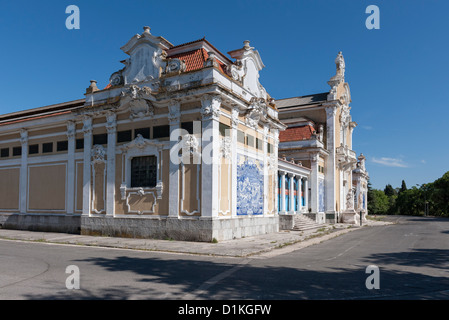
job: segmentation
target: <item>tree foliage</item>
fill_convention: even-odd
[[[426,207],[428,214],[436,216],[449,216],[449,170],[440,178],[431,183],[424,184],[418,187],[407,188],[405,181],[403,179],[401,187],[396,190],[388,183],[384,190],[373,189],[369,182],[368,187],[368,212],[371,214],[391,214],[414,215],[422,215],[426,214]]]

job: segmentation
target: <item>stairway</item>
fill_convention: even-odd
[[[324,225],[316,223],[315,220],[312,219],[308,217],[303,214],[296,214],[294,218],[294,226],[292,230],[299,231],[301,231],[315,229],[325,226]]]

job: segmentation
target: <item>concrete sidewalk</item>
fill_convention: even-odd
[[[17,230],[0,229],[0,239],[10,240],[29,241],[57,244],[90,246],[116,248],[174,253],[206,255],[211,256],[244,257],[260,258],[273,256],[289,252],[318,243],[355,230],[363,230],[364,227],[369,227],[390,224],[392,222],[369,220],[361,227],[357,225],[342,224],[324,225],[318,229],[302,231],[282,231],[275,233],[213,243],[165,240],[124,238],[97,236],[88,236],[72,234],[44,232]]]

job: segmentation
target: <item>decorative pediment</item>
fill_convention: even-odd
[[[164,147],[164,144],[155,142],[155,141],[143,138],[143,136],[139,134],[138,134],[136,138],[132,141],[120,147],[123,153],[127,153],[129,149],[144,149],[149,146],[152,146],[161,149]]]
[[[267,95],[266,91],[259,81],[259,72],[265,67],[257,50],[250,46],[248,41],[244,41],[244,47],[240,49],[228,52],[232,58],[236,59],[236,63],[228,68],[228,73],[233,79],[242,83],[243,87],[249,91],[257,97],[266,99]]]
[[[149,27],[144,27],[144,31],[141,35],[137,34],[130,39],[121,49],[130,57],[123,61],[125,68],[113,73],[110,78],[110,86],[115,86],[131,84],[145,81],[158,80],[162,72],[167,72],[166,50],[174,46],[172,44],[162,37],[156,37],[151,34]],[[177,68],[172,62],[168,67],[169,70],[173,70]]]

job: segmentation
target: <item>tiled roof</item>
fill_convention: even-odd
[[[315,131],[315,130],[311,125],[307,125],[305,126],[289,128],[279,133],[279,138],[280,142],[298,141],[311,139],[312,135]]]
[[[290,107],[297,106],[305,105],[318,104],[327,101],[327,95],[330,93],[326,92],[324,93],[314,94],[305,96],[295,97],[283,99],[276,100],[276,104],[278,108]]]
[[[167,58],[174,58],[185,61],[186,65],[186,72],[191,71],[202,69],[206,60],[207,60],[209,56],[207,52],[204,48],[202,48],[195,50],[181,53],[170,56]],[[215,59],[219,66],[221,72],[225,73],[226,65],[221,62],[217,59]]]

